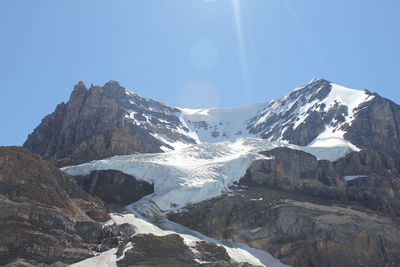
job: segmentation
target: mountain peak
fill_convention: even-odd
[[[83,82],[84,81],[79,81],[78,84],[75,85],[71,94],[71,97],[69,98],[73,98],[73,97],[81,95],[86,93],[87,89],[87,88]]]
[[[329,84],[329,81],[323,78],[317,77],[313,77],[315,78],[311,78],[313,79],[309,82],[307,84],[317,83],[322,81],[323,82],[328,82]]]
[[[106,82],[103,87],[121,87],[121,85],[119,84],[120,83],[114,80],[109,80],[111,81]]]

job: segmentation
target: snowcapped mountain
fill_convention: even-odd
[[[75,188],[79,185],[88,193],[100,198],[120,213],[111,214],[107,223],[73,221],[63,217],[55,221],[51,212],[37,220],[36,213],[21,214],[20,203],[15,202],[12,210],[3,209],[13,221],[17,216],[25,227],[28,219],[32,232],[59,233],[59,221],[65,222],[65,231],[77,236],[80,241],[75,244],[66,244],[58,251],[52,241],[30,239],[31,246],[43,245],[56,253],[65,249],[84,247],[103,252],[92,259],[83,260],[76,266],[132,266],[137,263],[138,255],[149,255],[155,266],[168,257],[177,262],[190,262],[197,266],[213,266],[214,262],[224,258],[222,266],[287,266],[334,266],[339,257],[344,266],[354,266],[362,262],[366,266],[382,266],[387,263],[400,262],[400,257],[382,258],[381,255],[396,255],[400,247],[398,223],[390,218],[400,215],[400,161],[400,106],[369,91],[349,89],[322,79],[315,79],[286,96],[269,102],[231,108],[192,109],[172,107],[157,101],[140,96],[111,81],[102,86],[91,86],[88,90],[82,82],[76,85],[68,102],[59,104],[53,113],[45,117],[25,142],[24,147],[61,167],[62,173],[56,168],[47,176],[57,176],[64,191],[80,204],[87,215],[92,219],[94,200],[91,204],[81,200],[90,198]],[[22,157],[6,151],[0,163],[7,163],[5,169],[13,169],[19,176],[15,177],[6,172],[1,176],[22,186],[19,193],[7,184],[4,191],[7,197],[23,196],[22,200],[28,203],[43,195],[32,195],[26,183],[17,182],[35,174],[36,189],[51,197],[50,202],[59,197],[52,185],[43,184],[41,178],[52,165],[31,154],[31,158],[41,166],[25,165]],[[65,262],[72,263],[94,255],[65,252]],[[59,256],[51,254],[52,258],[37,258],[41,262],[59,261]],[[94,210],[104,214],[106,208],[100,201]],[[7,246],[14,248],[14,238],[6,238]],[[17,247],[22,251],[27,247],[22,238]],[[367,238],[369,242],[368,258],[364,244]],[[36,251],[29,248],[28,259]],[[19,173],[21,166],[26,166],[26,172]],[[186,251],[186,258],[180,259],[181,252]],[[172,245],[175,255],[168,253]],[[391,217],[376,219],[383,214]],[[53,209],[51,203],[46,208]]]
[[[359,106],[372,100],[375,96],[366,91],[349,89],[322,79],[315,79],[305,85],[296,89],[290,94],[282,98],[274,100],[268,103],[256,104],[235,108],[219,108],[200,110],[180,109],[182,113],[181,118],[193,134],[195,140],[199,142],[209,142],[232,141],[245,137],[258,137],[272,141],[286,141],[290,143],[304,146],[309,145],[318,146],[351,145],[344,137],[347,128],[351,127],[352,121],[356,118]]]
[[[322,79],[315,79],[286,96],[269,102],[231,108],[213,108],[200,110],[170,107],[160,102],[142,97],[124,88],[114,81],[109,82],[102,87],[94,86],[88,89],[81,82],[76,86],[68,102],[58,105],[56,111],[45,118],[28,138],[23,146],[62,166],[77,164],[116,155],[139,153],[153,153],[165,151],[196,143],[229,141],[233,142],[241,138],[256,137],[273,141],[280,141],[303,146],[334,146],[339,145],[351,147],[354,151],[358,148],[383,148],[388,152],[396,152],[400,146],[400,107],[394,103],[368,91],[349,89]]]
[[[215,108],[199,110],[169,107],[159,102],[143,98],[121,87],[115,82],[107,83],[103,88],[83,89],[87,94],[96,89],[117,102],[116,107],[122,112],[124,125],[137,127],[150,137],[158,141],[160,151],[142,151],[146,152],[165,152],[120,156],[92,161],[79,165],[63,168],[64,172],[74,176],[90,175],[93,171],[108,170],[119,171],[154,185],[154,193],[135,203],[135,209],[150,216],[163,214],[183,207],[190,203],[196,203],[219,195],[245,175],[246,171],[255,160],[266,158],[258,153],[278,147],[289,147],[296,150],[302,150],[312,154],[320,160],[335,161],[351,152],[360,150],[359,143],[347,138],[347,134],[357,120],[361,111],[367,109],[371,102],[379,97],[366,91],[349,89],[321,79],[315,79],[305,85],[296,89],[290,95],[269,102],[233,108]],[[136,131],[129,133],[136,137]]]

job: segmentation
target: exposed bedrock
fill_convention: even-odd
[[[125,255],[121,260],[117,261],[117,266],[123,267],[130,266],[157,266],[172,267],[179,266],[188,267],[192,266],[235,267],[252,267],[253,265],[246,263],[238,263],[233,261],[229,256],[224,247],[205,241],[199,241],[191,248],[185,244],[182,237],[176,234],[171,234],[164,236],[156,236],[152,234],[139,234],[129,238],[130,246],[126,243],[120,246],[117,253],[118,256]]]
[[[400,199],[399,160],[385,153],[371,150],[366,150],[351,153],[345,157],[333,163],[323,160],[319,160],[314,156],[305,152],[286,148],[278,148],[260,153],[273,158],[254,161],[247,171],[244,177],[240,180],[240,184],[276,189],[329,199],[339,200],[345,203],[355,201],[371,209],[394,215],[400,215]],[[345,177],[353,180],[346,181]]]
[[[108,82],[104,87],[94,86],[87,90],[81,81],[74,89],[68,102],[59,104],[54,112],[43,119],[41,123],[26,140],[24,147],[59,166],[73,165],[117,155],[150,152],[162,152],[160,145],[168,146],[152,136],[149,132],[134,124],[129,118],[127,109],[134,109],[129,101],[125,88],[121,87],[117,82]],[[158,109],[169,109],[154,101]],[[161,110],[159,114],[164,114]]]
[[[242,190],[213,199],[189,206],[180,214],[170,214],[169,219],[213,237],[231,239],[237,242],[244,242],[253,247],[263,249],[290,265],[297,267],[332,266],[400,266],[400,220],[400,180],[398,179],[399,167],[397,159],[385,153],[369,150],[351,153],[337,162],[321,161],[308,153],[287,148],[278,148],[260,153],[271,158],[254,161],[238,185]]]
[[[55,167],[24,149],[17,147],[0,147],[0,265],[16,266],[18,264],[29,266],[43,264],[62,266],[66,264],[73,263],[94,256],[94,251],[102,251],[116,246],[125,238],[129,238],[134,229],[130,226],[118,226],[112,225],[106,226],[101,223],[110,219],[106,207],[102,201],[87,194],[71,179]]]
[[[132,203],[154,192],[154,185],[136,179],[132,176],[115,170],[103,170],[101,171],[92,171],[90,175],[84,176],[77,176],[73,178],[85,191],[92,195],[99,197],[108,204],[127,205]]]
[[[340,266],[347,267],[362,266],[366,267],[387,266],[400,266],[400,225],[397,218],[379,216],[367,209],[352,209],[335,202],[293,194],[277,190],[250,188],[243,192],[236,192],[190,206],[180,214],[170,214],[169,219],[210,236],[218,238],[231,239],[236,242],[243,242],[255,248],[262,249],[268,252],[285,263],[297,267],[313,267],[317,266],[332,267]]]
[[[345,138],[360,148],[377,150],[386,152],[393,155],[400,156],[400,106],[397,104],[376,94],[375,97],[370,101],[362,104],[358,109],[356,117],[351,125],[346,131]]]

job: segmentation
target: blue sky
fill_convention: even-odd
[[[367,89],[400,103],[399,83],[400,71],[400,1],[396,0],[216,0],[120,0],[116,1],[84,0],[47,1],[39,0],[0,0],[0,145],[21,145],[28,135],[46,114],[52,112],[57,104],[68,99],[74,84],[81,80],[88,84],[102,85],[109,80],[117,80],[122,85],[143,96],[156,99],[171,105],[197,108],[215,106],[234,106],[257,102],[264,102],[284,95],[315,77],[320,77],[352,88]]]

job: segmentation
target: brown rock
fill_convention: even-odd
[[[128,113],[124,108],[129,106],[126,90],[115,82],[109,82],[104,87],[94,86],[88,90],[81,81],[74,89],[68,102],[58,105],[55,112],[45,117],[40,124],[28,138],[24,144],[24,147],[48,160],[55,162],[59,166],[72,165],[117,155],[150,152],[162,152],[160,145],[169,146],[160,142],[147,131],[137,126],[126,117]]]
[[[384,266],[400,266],[400,225],[398,219],[379,216],[369,210],[356,210],[318,199],[272,190],[249,188],[248,191],[227,195],[187,207],[187,210],[179,214],[170,214],[169,219],[210,236],[232,240],[246,243],[253,247],[267,251],[287,264],[298,267],[324,266],[328,267],[341,266],[346,267],[363,266],[367,267]]]
[[[90,221],[95,220],[104,221],[109,219],[105,205],[99,200],[92,197],[77,186],[71,179],[49,163],[19,147],[0,147],[0,264],[14,264],[15,261],[26,260],[32,264],[72,263],[93,256],[93,245],[85,243],[80,234],[76,229],[76,221]]]

